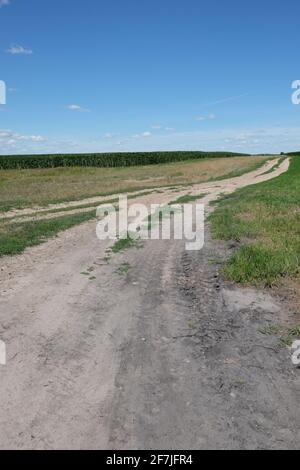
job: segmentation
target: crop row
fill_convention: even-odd
[[[200,152],[193,151],[191,152],[150,152],[128,153],[106,153],[84,154],[60,154],[38,155],[0,155],[0,169],[27,169],[44,168],[67,167],[124,167],[140,165],[150,165],[189,160],[223,157],[241,156],[241,154],[226,152]]]

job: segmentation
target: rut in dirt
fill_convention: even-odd
[[[186,252],[183,245],[179,243],[160,249],[166,253],[161,259],[161,269],[155,279],[151,276],[151,265],[154,273],[154,265],[147,261],[144,269],[150,274],[143,281],[143,308],[136,314],[131,333],[131,341],[122,346],[122,362],[116,382],[118,390],[114,400],[114,414],[111,424],[111,435],[109,443],[114,449],[132,447],[158,449],[168,448],[177,449],[248,449],[297,448],[299,444],[299,383],[293,369],[287,350],[280,348],[276,338],[263,336],[259,330],[274,321],[283,307],[266,292],[238,288],[225,282],[219,272],[216,257],[220,260],[225,258],[231,253],[226,246],[212,241],[207,227],[205,248],[200,252]],[[137,256],[136,267],[140,256],[149,260],[153,254],[149,245]],[[137,268],[134,276],[144,278]]]

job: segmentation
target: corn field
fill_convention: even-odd
[[[221,158],[237,156],[245,156],[245,154],[232,153],[228,152],[208,152],[192,151],[190,152],[150,152],[128,153],[106,153],[84,154],[66,154],[32,155],[7,155],[9,156],[0,155],[0,169],[35,169],[65,167],[101,167],[105,168],[112,167],[125,167],[141,165],[152,165],[189,160],[193,160],[211,158]]]

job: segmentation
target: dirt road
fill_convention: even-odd
[[[262,335],[259,330],[284,315],[284,305],[266,292],[240,288],[224,281],[220,275],[218,262],[230,254],[230,248],[211,240],[207,226],[205,248],[198,252],[186,252],[184,241],[146,241],[140,249],[135,248],[113,255],[109,261],[104,260],[108,243],[100,242],[95,235],[95,221],[70,230],[40,246],[27,250],[22,256],[1,259],[0,339],[5,341],[7,349],[7,366],[0,366],[0,449],[37,449],[197,449],[300,448],[299,372],[293,368],[287,349],[279,348],[275,337]],[[233,191],[238,187],[274,177],[287,170],[287,160],[272,173],[263,174],[275,163],[238,178],[198,186],[193,192],[207,192],[204,202],[217,198],[219,194]],[[173,192],[142,197],[141,202],[163,202],[175,196]]]

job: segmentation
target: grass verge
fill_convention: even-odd
[[[210,217],[213,237],[225,240],[235,240],[241,243],[240,249],[228,260],[223,269],[226,277],[236,282],[271,285],[276,281],[285,277],[297,277],[300,272],[300,193],[299,185],[300,175],[300,158],[294,157],[291,162],[288,172],[272,180],[238,190],[234,194],[225,196],[219,203],[215,211]]]

